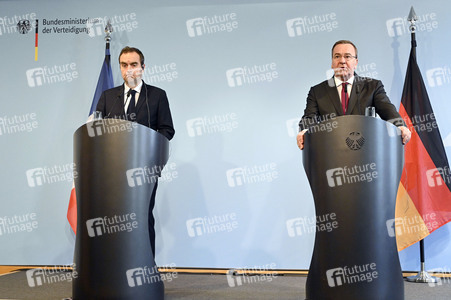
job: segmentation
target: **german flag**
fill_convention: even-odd
[[[35,24],[35,61],[39,60],[38,59],[38,29],[39,31],[38,26],[38,19],[36,19]]]
[[[424,83],[415,56],[415,48],[412,47],[409,59],[403,91],[400,112],[401,116],[412,133],[411,139],[405,147],[405,163],[397,195],[395,224],[398,252],[423,239],[435,230],[451,221],[451,176],[448,161],[441,137]]]

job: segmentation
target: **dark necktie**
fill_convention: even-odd
[[[136,121],[136,112],[135,99],[136,91],[134,90],[130,90],[131,96],[127,111],[127,119],[131,121]]]
[[[341,99],[342,104],[343,114],[345,114],[348,106],[349,96],[348,98],[347,87],[348,83],[344,82],[342,84]]]

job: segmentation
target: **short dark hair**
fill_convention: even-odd
[[[348,40],[340,40],[336,42],[335,43],[332,48],[331,52],[332,54],[332,58],[333,56],[333,51],[335,47],[336,46],[340,44],[350,44],[354,47],[356,54],[356,59],[358,56],[358,54],[356,46],[350,41]]]
[[[137,48],[126,46],[121,51],[119,55],[119,61],[120,63],[120,58],[123,54],[135,52],[136,53],[140,56],[140,60],[141,66],[144,65],[144,56],[142,52]]]

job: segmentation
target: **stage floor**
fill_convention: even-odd
[[[272,299],[304,299],[306,276],[275,276],[271,275],[235,276],[232,281],[226,275],[208,274],[184,274],[176,273],[165,281],[165,299]],[[0,276],[0,299],[22,299],[45,300],[70,298],[72,294],[70,281],[65,280],[53,283],[45,283],[39,286],[30,287],[28,283],[25,270]],[[420,300],[425,299],[443,300],[451,298],[451,288],[450,279],[443,278],[440,285],[432,287],[427,284],[405,282],[405,300]]]

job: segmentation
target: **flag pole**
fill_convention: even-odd
[[[105,57],[99,77],[98,81],[89,113],[88,121],[93,120],[100,119],[103,117],[96,112],[96,108],[97,104],[102,92],[107,89],[114,87],[114,84],[111,72],[110,57],[110,48],[111,34],[113,30],[110,20],[108,20],[105,29],[105,40],[106,44],[105,53]],[[73,183],[71,191],[67,213],[67,219],[74,233],[76,234],[77,226],[77,203],[75,187],[75,182],[73,179]]]
[[[113,28],[111,24],[110,20],[108,20],[106,25],[105,28],[105,35],[106,47],[108,50],[110,46],[111,36],[112,31],[113,33]]]
[[[439,280],[437,278],[429,275],[425,268],[424,244],[424,239],[421,239],[419,243],[420,249],[420,261],[421,265],[420,270],[417,275],[406,277],[407,281],[411,282],[422,283],[435,283]],[[416,61],[416,48],[417,46],[415,33],[416,31],[416,26],[415,24],[418,18],[412,5],[409,15],[407,19],[410,24],[409,28],[411,32],[411,49],[413,56]]]

